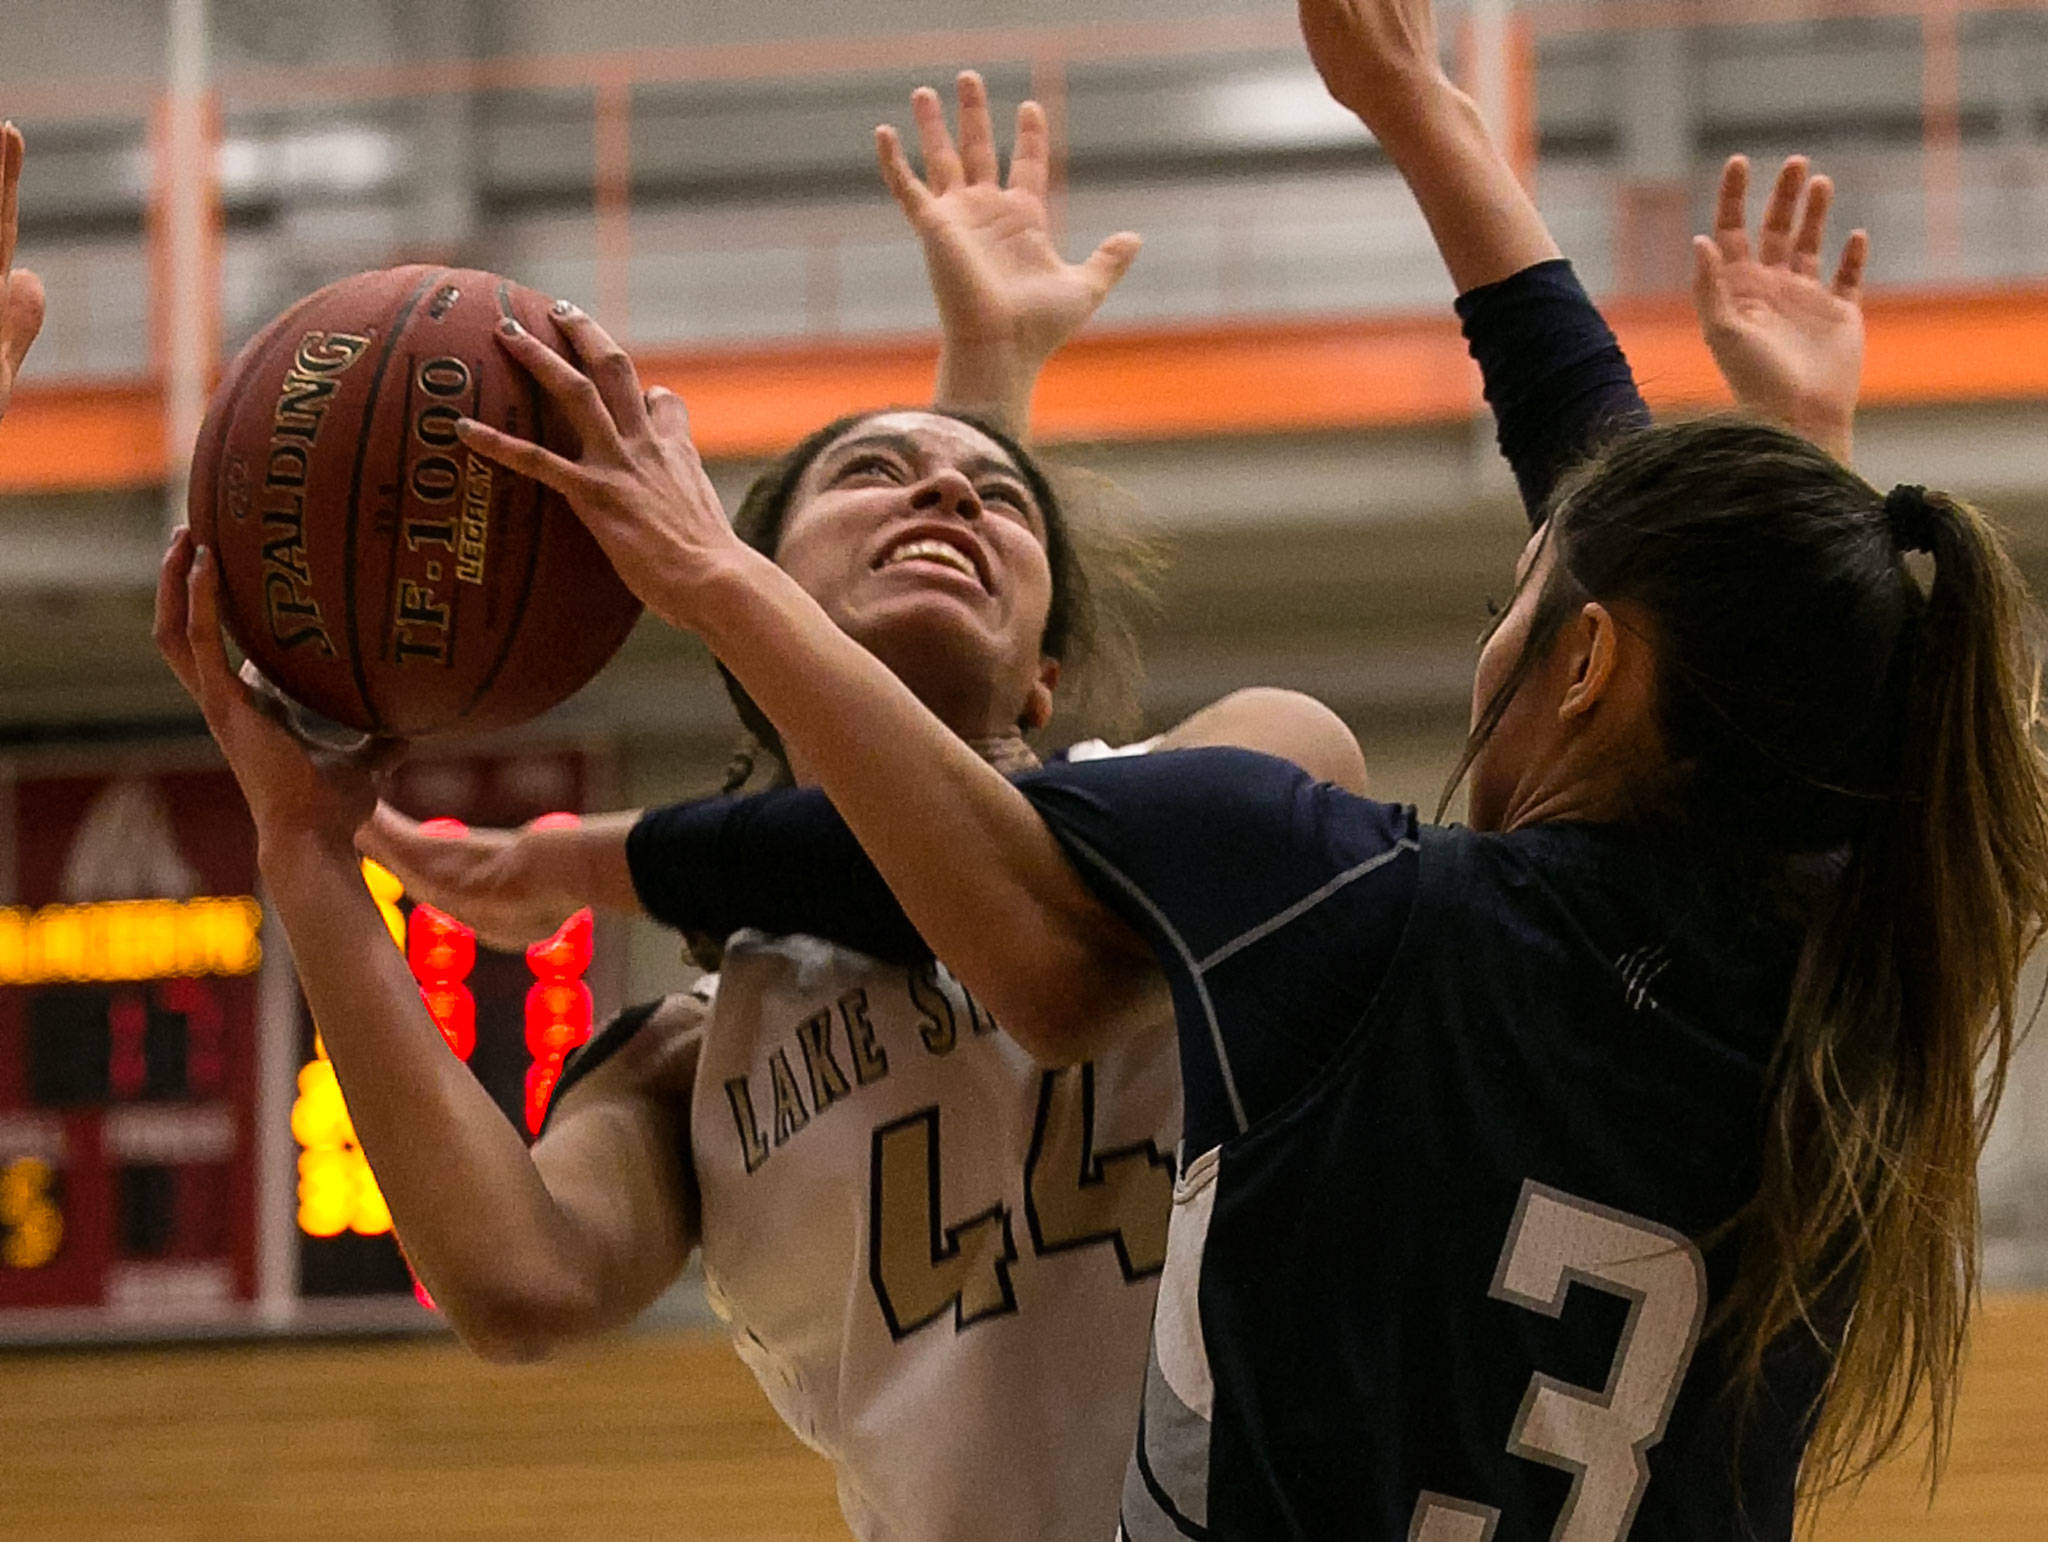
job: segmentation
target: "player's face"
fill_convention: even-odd
[[[1469,779],[1468,821],[1475,830],[1497,830],[1503,826],[1515,792],[1538,759],[1550,748],[1550,730],[1556,715],[1545,672],[1539,667],[1528,674],[1472,764]],[[1525,546],[1517,566],[1514,598],[1487,635],[1474,673],[1470,720],[1474,726],[1520,657],[1528,639],[1538,602],[1554,562],[1554,547],[1540,528]]]
[[[972,426],[932,413],[900,412],[865,419],[817,455],[799,482],[775,558],[844,630],[884,660],[934,706],[930,690],[985,692],[995,708],[995,725],[1043,721],[1057,664],[1039,654],[1053,591],[1044,515],[1019,469],[1001,446]]]

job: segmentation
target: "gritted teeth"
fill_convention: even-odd
[[[905,539],[887,548],[876,565],[878,570],[911,560],[930,561],[949,568],[973,580],[984,589],[989,588],[988,580],[982,572],[975,557],[952,542],[931,536],[922,536]]]

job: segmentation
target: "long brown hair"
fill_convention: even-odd
[[[1753,874],[1775,874],[1800,938],[1797,970],[1764,1101],[1758,1187],[1729,1230],[1740,1251],[1734,1286],[1717,1319],[1730,1347],[1738,1392],[1755,1395],[1774,1347],[1796,1333],[1816,1336],[1835,1355],[1801,1474],[1807,1498],[1868,1471],[1928,1417],[1931,1477],[1944,1458],[1979,1265],[1977,1163],[2018,1030],[2017,976],[2048,920],[2048,773],[2035,737],[2037,676],[2030,602],[1990,522],[1960,500],[1910,487],[1885,495],[1804,441],[1751,421],[1717,418],[1647,430],[1620,440],[1558,490],[1546,536],[1558,550],[1521,657],[1476,722],[1460,775],[1567,616],[1588,599],[1634,601],[1653,620],[1661,767],[1645,779],[1640,815]]]

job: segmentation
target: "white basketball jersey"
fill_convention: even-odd
[[[1166,1018],[1091,1066],[1042,1071],[937,964],[904,970],[814,939],[742,932],[729,942],[696,1075],[691,1128],[708,1296],[782,1418],[836,1466],[843,1511],[862,1542],[1109,1538],[1142,1395],[1156,1279],[1164,1261],[1180,1103],[1173,1026]]]

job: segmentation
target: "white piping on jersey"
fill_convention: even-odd
[[[1419,851],[1419,841],[1404,837],[1387,850],[1334,877],[1312,893],[1220,947],[1198,963],[1197,968],[1206,971],[1306,913],[1352,882],[1373,872],[1406,851]]]
[[[1065,841],[1141,906],[1182,959],[1203,1010],[1220,1074],[1238,1133],[1243,1134],[1250,1126],[1236,1084],[1215,1008],[1204,977],[1208,970],[1309,912],[1353,882],[1373,872],[1404,852],[1420,850],[1417,838],[1403,837],[1389,848],[1329,880],[1317,889],[1197,961],[1186,941],[1138,886],[1086,842],[1069,834]]]
[[[1243,1134],[1249,1127],[1249,1123],[1238,1091],[1214,1006],[1202,975],[1202,965],[1195,959],[1191,949],[1169,920],[1133,882],[1084,841],[1070,834],[1064,837],[1066,843],[1112,881],[1142,909],[1171,944],[1182,960],[1202,1008],[1216,1059],[1237,1132]]]

